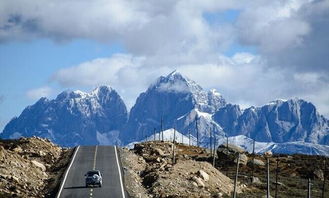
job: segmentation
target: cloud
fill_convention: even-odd
[[[253,3],[250,8],[245,8],[239,17],[237,24],[238,37],[241,43],[257,47],[263,58],[268,60],[268,67],[274,67],[289,68],[294,72],[325,72],[329,75],[329,59],[327,54],[329,43],[327,36],[329,33],[329,0],[312,1],[304,0],[297,1],[292,0],[290,1],[273,1],[266,3]]]
[[[188,92],[189,89],[185,83],[181,81],[175,83],[174,84],[170,82],[165,83],[161,83],[158,89],[162,92],[177,92],[181,93]]]
[[[65,88],[78,86],[91,87],[101,84],[108,84],[117,89],[131,107],[138,94],[146,89],[157,77],[178,69],[206,88],[216,87],[230,102],[256,105],[260,105],[276,98],[302,97],[315,103],[321,111],[328,114],[329,97],[326,90],[329,86],[329,61],[328,56],[329,36],[329,0],[280,0],[276,1],[256,0],[251,2],[215,0],[194,1],[184,0],[135,1],[125,0],[106,0],[82,1],[68,0],[57,4],[54,0],[34,1],[13,0],[0,2],[0,42],[41,38],[48,38],[58,42],[67,42],[73,39],[89,39],[108,44],[119,43],[123,46],[125,53],[91,60],[56,72],[50,79]],[[215,22],[218,15],[233,10],[237,13],[234,20]],[[242,51],[249,47],[255,49],[252,54]],[[211,23],[206,19],[207,14],[213,16]],[[233,48],[233,56],[224,56]],[[46,95],[46,91],[39,90],[40,95]],[[234,46],[243,46],[239,50]]]
[[[47,86],[43,86],[45,87],[42,87],[34,89],[29,90],[26,92],[26,96],[30,99],[34,100],[38,99],[42,97],[50,97],[53,93],[54,92],[53,89]]]
[[[78,38],[84,38],[91,39],[105,43],[121,43],[129,53],[139,56],[151,55],[157,57],[167,56],[162,60],[168,60],[168,63],[174,62],[199,61],[198,58],[204,56],[209,58],[214,57],[212,51],[215,50],[224,50],[232,41],[232,29],[230,25],[214,26],[210,25],[203,17],[203,13],[208,12],[215,12],[238,7],[238,1],[234,1],[228,2],[223,0],[219,1],[209,0],[192,3],[186,0],[133,1],[127,0],[106,0],[82,1],[68,0],[64,2],[58,3],[52,0],[38,1],[29,2],[22,0],[13,0],[0,2],[0,41],[5,41],[36,38],[48,38],[58,41],[67,41]]]

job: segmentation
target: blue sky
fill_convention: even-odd
[[[0,86],[0,131],[11,118],[19,115],[26,106],[32,104],[41,96],[53,98],[63,90],[79,89],[89,91],[101,84],[108,84],[117,90],[130,108],[134,103],[137,96],[143,91],[158,77],[176,69],[197,82],[206,89],[217,88],[228,102],[239,104],[243,107],[262,105],[277,98],[303,98],[314,103],[320,112],[328,117],[329,95],[328,91],[329,62],[327,57],[321,55],[328,51],[329,17],[329,4],[327,0],[317,1],[289,1],[271,2],[263,0],[247,3],[235,0],[229,1],[218,1],[208,0],[191,3],[185,0],[148,2],[112,1],[105,2],[98,0],[81,3],[70,0],[54,4],[52,0],[22,2],[18,0],[0,1]],[[12,20],[14,15],[18,20]]]

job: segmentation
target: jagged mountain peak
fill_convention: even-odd
[[[217,90],[213,88],[214,89],[210,89],[208,92],[208,94],[216,96],[221,96],[221,93],[217,91],[219,90]]]
[[[115,142],[118,132],[125,124],[128,116],[125,104],[115,90],[108,86],[101,86],[88,93],[79,90],[73,91],[64,91],[58,95],[55,99],[49,100],[46,98],[42,98],[33,105],[31,105],[24,109],[21,115],[10,121],[6,126],[0,136],[7,138],[23,136],[27,137],[35,135],[52,139],[55,142],[62,145],[69,146],[80,144],[101,144],[106,142],[108,144]]]
[[[57,101],[64,101],[72,99],[89,99],[108,95],[113,92],[117,94],[117,93],[113,88],[108,85],[102,85],[98,87],[97,87],[94,89],[89,93],[79,90],[73,90],[75,91],[67,90],[66,90],[60,93],[56,98]],[[42,99],[41,97],[40,101]]]
[[[157,79],[156,83],[150,86],[147,92],[155,91],[161,93],[169,93],[186,94],[192,99],[194,104],[202,111],[214,113],[217,109],[225,105],[226,103],[224,99],[220,93],[216,89],[212,89],[208,91],[205,90],[199,85],[194,81],[183,75],[176,70],[175,70],[166,76],[162,76]]]
[[[143,138],[145,134],[148,135],[152,132],[154,128],[158,128],[163,117],[163,127],[165,128],[172,127],[177,118],[188,116],[193,116],[193,109],[194,109],[210,118],[205,121],[208,122],[207,126],[211,126],[211,115],[218,109],[226,104],[226,103],[222,96],[215,90],[206,91],[202,87],[192,80],[191,80],[175,70],[166,76],[159,77],[156,82],[137,98],[136,103],[131,110],[127,127],[122,134],[123,138],[126,138],[129,143],[131,137],[134,140]],[[187,133],[188,127],[182,122],[179,129],[184,133]]]
[[[91,93],[91,94],[98,95],[103,94],[107,94],[111,92],[115,91],[113,88],[108,85],[102,85],[100,86],[95,88]]]
[[[270,105],[281,105],[285,103],[294,104],[299,104],[306,103],[313,104],[303,99],[296,97],[295,98],[289,99],[278,99],[271,101],[263,106]]]
[[[203,90],[201,86],[200,86],[195,82],[182,74],[176,70],[175,70],[166,76],[160,76],[156,81],[156,82],[149,87],[149,90],[156,90],[162,92],[175,92],[179,93],[190,92],[199,92]]]

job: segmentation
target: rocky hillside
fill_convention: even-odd
[[[0,198],[23,197],[54,197],[59,185],[60,179],[69,161],[72,151],[71,149],[65,149],[55,145],[48,140],[35,137],[30,138],[22,138],[15,140],[0,140]]]
[[[121,154],[123,162],[126,187],[131,197],[158,197],[232,197],[233,186],[233,182],[235,175],[237,160],[236,156],[240,152],[238,184],[238,197],[255,198],[266,196],[266,157],[263,155],[252,155],[236,145],[220,145],[215,152],[215,167],[213,167],[213,157],[212,152],[203,148],[176,143],[175,148],[175,155],[172,150],[174,146],[172,142],[151,141],[137,144],[132,150],[125,149],[121,150]],[[270,163],[270,186],[271,196],[274,197],[276,185],[278,189],[278,197],[288,198],[293,197],[306,197],[307,193],[307,181],[310,177],[312,185],[312,197],[321,197],[324,179],[329,180],[329,164],[324,164],[325,161],[329,162],[329,158],[321,156],[297,155],[271,155],[269,159]],[[329,182],[325,182],[325,198],[329,193]],[[274,182],[278,171],[278,183]],[[173,156],[175,156],[175,160],[173,163]]]
[[[205,149],[193,146],[190,147],[182,144],[172,144],[172,142],[164,142],[156,141],[137,144],[136,143],[134,149],[130,150],[123,149],[121,152],[123,164],[125,172],[125,181],[126,187],[131,197],[186,197],[221,197],[230,194],[233,190],[233,181],[218,170],[205,160],[209,155]],[[248,189],[244,184],[239,184],[239,193]],[[175,147],[175,158],[173,162],[173,147]]]

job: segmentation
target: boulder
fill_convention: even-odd
[[[209,180],[209,176],[205,171],[201,170],[200,171],[199,169],[198,174],[204,181],[208,181]]]
[[[12,150],[15,151],[13,152],[19,153],[23,151],[21,147],[19,146],[18,146]]]
[[[205,185],[201,178],[196,176],[194,176],[193,175],[192,180],[197,183],[198,187],[205,187]]]
[[[255,184],[262,184],[262,183],[258,177],[252,177],[252,183]]]
[[[255,166],[265,166],[265,162],[262,162],[264,161],[257,159],[253,159],[255,160],[250,159],[249,161],[248,159],[248,165],[250,166],[254,165]]]
[[[157,155],[164,156],[165,152],[164,154],[164,151],[159,148],[155,148],[154,150]]]
[[[32,163],[33,164],[37,167],[41,169],[42,171],[46,171],[46,167],[41,163],[37,161],[33,160],[31,161]]]
[[[5,151],[4,147],[0,145],[0,160],[3,159],[5,154],[4,155]]]
[[[219,159],[228,160],[226,161],[235,162],[233,161],[237,162],[236,161],[237,156],[239,153],[242,154],[246,152],[241,148],[237,146],[230,144],[228,144],[228,146],[225,144],[221,144],[217,149],[217,154]],[[247,156],[243,156],[243,160],[245,160]],[[245,163],[244,161],[243,163]],[[241,158],[241,155],[240,156]]]
[[[248,159],[247,155],[245,154],[240,154],[239,164],[246,165],[247,165]],[[237,163],[237,159],[235,159],[234,162]]]
[[[323,181],[324,179],[324,174],[323,170],[319,169],[316,169],[316,171],[315,169],[313,173],[315,177]]]
[[[228,152],[232,154],[239,153],[243,153],[245,152],[244,149],[241,148],[241,147],[231,144],[225,145],[227,144],[223,144],[219,146],[217,150],[217,154],[218,152],[222,152],[224,151]]]

